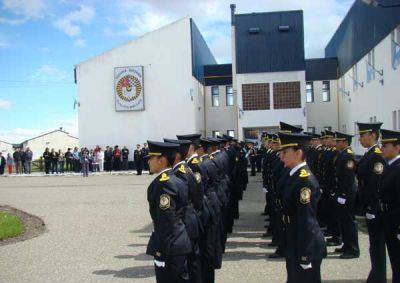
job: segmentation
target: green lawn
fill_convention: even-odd
[[[0,240],[3,240],[8,238],[17,236],[23,233],[24,231],[24,226],[22,222],[18,217],[13,214],[6,212],[4,212],[0,211]]]

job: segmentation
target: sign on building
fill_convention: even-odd
[[[143,66],[133,66],[129,67],[116,67],[114,70],[114,80],[115,102],[115,111],[133,111],[144,110],[144,96],[143,73]]]

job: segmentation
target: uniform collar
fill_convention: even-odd
[[[289,172],[290,176],[291,176],[297,172],[300,168],[307,165],[306,162],[303,162],[299,164],[298,165],[291,169],[290,174]]]
[[[174,165],[172,169],[174,169],[180,165],[186,162],[184,161],[182,161]]]
[[[202,158],[209,156],[207,155],[209,154],[205,154],[200,157]]]
[[[400,155],[397,155],[396,157],[388,161],[388,164],[389,166],[393,164],[394,162],[400,158]]]
[[[347,147],[340,151],[342,152],[347,151],[345,150],[350,149],[350,146]]]
[[[368,148],[367,152],[368,152],[372,149],[378,146],[379,145],[375,144],[374,145],[369,148]]]

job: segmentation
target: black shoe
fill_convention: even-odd
[[[269,243],[267,246],[270,247],[277,247],[277,244],[274,242]]]
[[[342,245],[342,242],[340,241],[328,241],[327,240],[326,245],[331,247],[332,246],[338,246]]]
[[[267,233],[262,234],[262,237],[271,237],[272,235],[272,234],[267,232]]]
[[[339,256],[339,258],[344,259],[350,259],[359,258],[359,254],[348,253],[346,252],[344,253],[343,254]]]
[[[345,251],[344,247],[339,247],[341,248],[337,248],[333,251],[336,253],[345,253]]]
[[[269,255],[268,258],[274,259],[283,258],[285,257],[281,254],[279,253],[274,252],[276,253],[274,253]]]
[[[265,212],[261,213],[261,216],[266,216],[267,214],[268,213]]]

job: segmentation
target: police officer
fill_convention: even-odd
[[[255,147],[254,142],[249,140],[250,141],[246,141],[248,149],[247,155],[249,159],[251,166],[251,176],[256,176],[256,167],[257,151]]]
[[[400,219],[400,182],[400,132],[381,129],[382,139],[382,149],[384,158],[387,162],[382,175],[382,184],[379,196],[383,225],[384,236],[389,256],[393,274],[392,281],[394,283],[400,283]],[[381,249],[385,249],[384,245]]]
[[[381,282],[386,282],[386,259],[385,250],[381,248],[384,244],[384,233],[379,224],[382,220],[382,215],[380,211],[378,194],[381,188],[381,178],[385,164],[381,150],[377,145],[380,133],[380,128],[383,123],[358,123],[358,127],[360,136],[360,143],[367,151],[360,160],[357,167],[358,189],[357,193],[356,206],[357,212],[362,215],[365,215],[367,223],[370,246],[369,250],[371,263],[371,269],[366,283]]]
[[[338,151],[337,157],[335,163],[336,184],[337,186],[335,195],[338,217],[343,238],[343,246],[334,251],[341,253],[340,258],[345,259],[358,258],[360,254],[358,240],[358,230],[354,215],[354,206],[357,187],[355,181],[355,175],[356,165],[353,152],[350,147],[353,136],[339,132],[335,132],[336,147]]]
[[[143,159],[145,152],[143,152],[140,148],[140,144],[137,144],[137,147],[134,152],[134,158],[135,166],[137,171],[137,175],[141,175],[142,174],[143,166]]]
[[[326,253],[326,248],[324,238],[317,221],[316,216],[317,202],[320,196],[320,189],[317,180],[310,170],[305,161],[305,154],[307,145],[311,137],[307,135],[299,133],[294,134],[284,133],[279,133],[279,137],[281,142],[281,148],[280,157],[286,167],[290,168],[289,176],[282,195],[283,215],[285,226],[285,233],[287,246],[286,254],[287,282],[308,283],[321,282],[321,277],[320,266],[323,258]]]
[[[178,150],[172,170],[175,175],[185,183],[183,190],[188,197],[188,206],[185,208],[183,220],[189,237],[190,238],[192,251],[188,257],[188,263],[189,275],[191,282],[198,283],[202,282],[200,247],[200,230],[201,232],[200,212],[202,211],[204,191],[201,185],[201,175],[194,175],[194,174],[185,161],[191,144],[191,140],[182,140],[164,139],[165,142],[170,143],[179,144]]]
[[[188,254],[191,252],[191,244],[182,218],[183,216],[182,212],[188,204],[188,197],[183,193],[186,192],[182,188],[185,184],[172,173],[172,168],[179,145],[176,144],[148,141],[149,149],[148,162],[150,170],[157,175],[149,186],[147,192],[147,197],[150,209],[150,213],[154,227],[154,231],[151,236],[148,244],[146,253],[153,256],[157,283],[165,283],[188,282],[189,275],[186,263]]]

